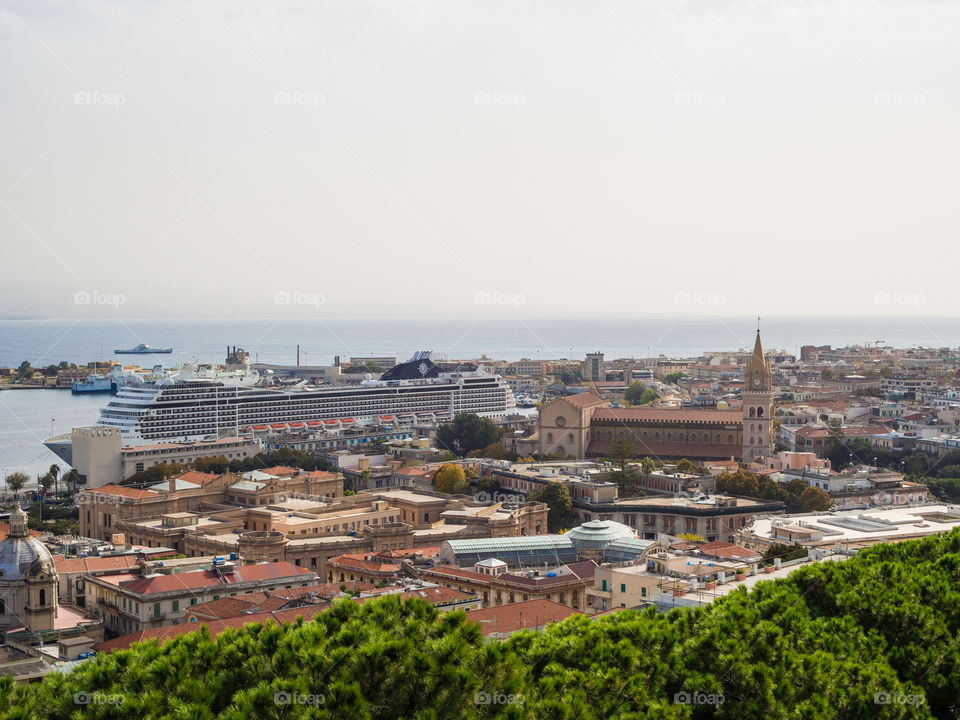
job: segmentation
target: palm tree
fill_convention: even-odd
[[[59,494],[58,481],[61,469],[57,463],[50,465],[49,474],[53,478],[54,482],[55,490],[55,495]]]
[[[48,493],[50,488],[54,485],[55,481],[55,477],[52,473],[48,473],[38,479],[38,484],[43,490],[43,495],[41,495],[41,499]]]
[[[72,468],[64,475],[64,480],[71,495],[75,492],[76,486],[79,479],[79,474],[76,469]]]

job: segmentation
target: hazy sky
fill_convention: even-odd
[[[960,4],[947,2],[677,2],[455,1],[325,2],[0,0],[0,315],[54,317],[396,315],[546,316],[591,313],[670,314],[954,314],[960,150]]]

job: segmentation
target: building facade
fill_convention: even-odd
[[[742,461],[751,462],[771,455],[773,450],[772,421],[774,416],[773,399],[772,374],[769,362],[764,355],[760,335],[758,329],[752,356],[748,362],[745,372],[745,381],[743,393],[743,440]]]

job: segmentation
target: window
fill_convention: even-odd
[[[191,598],[190,601],[190,605],[192,606],[197,604],[197,602],[196,598]]]
[[[621,583],[620,588],[621,593],[625,593],[626,591],[626,587],[625,583]]]
[[[161,607],[160,603],[154,603],[153,610],[154,617],[159,617],[161,614]]]
[[[646,587],[642,587],[641,590],[641,597],[646,597],[647,595],[647,589]]]
[[[172,602],[172,610],[174,613],[179,612],[179,601],[175,600],[173,601]]]

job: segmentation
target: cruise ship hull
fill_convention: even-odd
[[[68,433],[50,437],[43,441],[43,445],[47,448],[63,461],[72,466],[72,435]]]
[[[441,373],[422,355],[415,360],[399,365],[378,380],[367,380],[359,386],[346,386],[282,389],[226,382],[197,376],[170,378],[140,385],[122,385],[101,413],[97,425],[119,428],[125,444],[190,440],[292,428],[341,427],[390,417],[402,421],[444,421],[464,412],[492,418],[505,417],[515,411],[516,403],[510,387],[499,376],[485,373],[481,368],[468,372]],[[47,439],[44,444],[66,462],[69,452],[70,435]],[[410,378],[410,374],[427,376]]]

